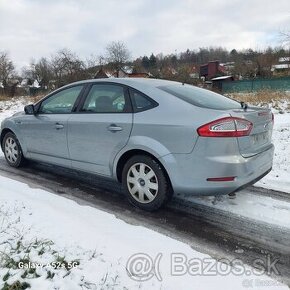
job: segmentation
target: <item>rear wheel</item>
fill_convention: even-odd
[[[25,161],[25,159],[23,155],[21,146],[16,136],[12,132],[8,132],[5,136],[3,140],[2,147],[4,152],[5,158],[8,164],[13,167],[20,167],[24,165]]]
[[[125,165],[123,170],[122,177],[122,183],[127,196],[130,202],[134,205],[144,210],[151,211],[157,210],[169,201],[172,195],[172,190],[166,174],[160,164],[150,157],[145,155],[138,155],[129,159]]]

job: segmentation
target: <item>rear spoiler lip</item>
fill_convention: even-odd
[[[267,111],[263,111],[258,113],[258,116],[263,116],[270,115],[271,114],[271,110],[268,109]]]

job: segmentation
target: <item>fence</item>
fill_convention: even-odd
[[[241,92],[253,92],[266,89],[267,90],[282,90],[284,91],[289,90],[290,92],[290,77],[283,77],[285,78],[265,79],[260,79],[246,80],[227,82],[223,82],[222,85],[222,92],[224,93]]]

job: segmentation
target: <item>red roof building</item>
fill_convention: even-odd
[[[206,64],[200,66],[200,77],[205,77],[205,80],[210,80],[215,77],[222,76],[224,76],[226,73],[225,68],[219,64],[219,61],[211,61]]]

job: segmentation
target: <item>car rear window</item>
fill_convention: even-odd
[[[204,108],[216,109],[217,110],[236,109],[241,108],[240,103],[224,96],[205,89],[203,89],[190,85],[181,84],[179,85],[173,85],[159,86],[158,88],[164,91],[173,95],[178,98],[183,100],[193,105]]]

